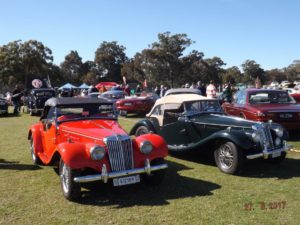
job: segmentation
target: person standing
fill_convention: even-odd
[[[160,90],[160,97],[164,97],[165,92],[165,88],[164,85],[161,85]]]
[[[20,87],[17,85],[16,84],[15,88],[12,93],[12,101],[14,106],[14,110],[13,112],[14,114],[18,114],[20,112],[21,102],[22,93]]]
[[[206,96],[210,98],[216,98],[216,88],[214,84],[214,82],[215,81],[211,80],[209,85],[207,86],[206,91]]]
[[[124,89],[124,91],[129,97],[131,93],[130,92],[130,88],[128,84],[127,83]]]
[[[225,85],[223,93],[223,97],[224,101],[229,102],[233,101],[232,100],[232,90],[230,82],[227,82]]]

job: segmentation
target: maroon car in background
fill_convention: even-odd
[[[159,97],[157,94],[150,92],[143,92],[138,96],[127,96],[123,99],[116,101],[116,107],[117,109],[120,113],[120,115],[125,116],[129,113],[141,114],[145,114],[149,112],[156,101]]]
[[[260,89],[243,89],[245,90],[238,91],[234,97],[234,99],[231,104],[227,102],[221,105],[223,109],[227,114],[240,117],[251,120],[265,122],[271,120],[282,125],[289,130],[293,130],[300,129],[300,106],[286,91],[282,90]]]

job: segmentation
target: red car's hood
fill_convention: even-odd
[[[264,112],[268,111],[269,112],[273,112],[271,111],[278,112],[290,112],[288,111],[296,112],[300,112],[300,104],[254,104],[256,105],[251,105],[251,107],[261,111]]]
[[[64,132],[70,132],[74,134],[83,135],[87,137],[96,138],[103,138],[105,137],[120,134],[118,135],[123,135],[127,134],[120,126],[117,121],[111,120],[85,120],[81,121],[75,121],[65,122],[61,124],[60,129]]]

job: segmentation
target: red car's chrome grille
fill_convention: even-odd
[[[105,138],[104,142],[105,142],[108,148],[109,162],[110,160],[111,170],[114,171],[121,171],[126,170],[133,169],[133,156],[132,143],[130,137],[126,135],[118,135],[116,136],[112,136]]]

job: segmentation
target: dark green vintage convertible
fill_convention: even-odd
[[[151,132],[161,135],[166,140],[170,152],[185,152],[194,150],[201,151],[213,151],[216,164],[221,171],[230,174],[235,174],[242,166],[245,159],[263,158],[271,162],[279,163],[285,159],[286,153],[290,148],[287,143],[288,134],[281,125],[270,122],[264,123],[251,121],[236,117],[225,115],[217,99],[211,99],[195,94],[177,94],[163,97],[157,101],[145,119],[141,120],[135,124],[130,133],[137,136]]]

